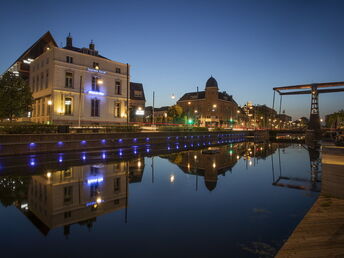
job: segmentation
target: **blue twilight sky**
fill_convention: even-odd
[[[70,32],[73,37],[73,44],[80,47],[87,46],[92,38],[101,54],[111,59],[131,64],[132,70],[132,81],[144,83],[147,105],[152,104],[152,91],[156,93],[156,106],[169,105],[173,103],[171,98],[172,92],[178,98],[187,91],[195,91],[197,86],[203,91],[206,80],[212,75],[218,80],[220,90],[232,94],[240,106],[251,100],[254,103],[272,105],[272,87],[317,82],[344,81],[344,1],[304,1],[300,0],[292,1],[251,1],[247,0],[237,1],[171,1],[132,1],[128,0],[114,1],[61,1],[10,0],[1,2],[0,15],[0,73],[7,69],[16,58],[44,33],[50,30],[58,44],[65,44],[65,37]],[[310,104],[310,96],[289,96],[284,98],[282,109],[295,118],[309,114]],[[322,94],[320,100],[321,116],[344,108],[344,93]]]

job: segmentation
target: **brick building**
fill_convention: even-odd
[[[187,122],[204,127],[204,126],[221,127],[231,127],[237,119],[238,109],[238,104],[234,101],[233,97],[225,92],[226,91],[221,92],[219,91],[218,84],[215,78],[211,77],[207,80],[204,91],[190,92],[183,95],[177,102],[183,109],[187,117]]]

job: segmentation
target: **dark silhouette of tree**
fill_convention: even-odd
[[[31,107],[33,102],[32,94],[29,86],[27,82],[20,77],[10,72],[6,72],[0,79],[0,119],[8,119],[11,121],[19,117],[26,116],[27,112],[31,111]]]

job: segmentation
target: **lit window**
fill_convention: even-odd
[[[121,104],[119,102],[115,102],[114,105],[114,116],[116,117],[120,117],[121,111]]]
[[[69,98],[65,98],[65,115],[71,115],[72,113],[72,98],[68,97]]]

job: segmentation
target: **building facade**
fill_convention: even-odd
[[[144,121],[145,109],[145,96],[143,87],[142,83],[138,83],[130,82],[130,91],[129,108],[130,122],[142,122]]]
[[[235,123],[237,119],[238,109],[238,104],[234,101],[233,97],[225,92],[220,92],[219,90],[217,81],[211,76],[206,83],[205,90],[203,91],[192,92],[184,94],[177,102],[178,105],[182,107],[187,117],[187,121],[189,124],[193,124],[204,127],[206,126],[217,127],[232,127]]]
[[[98,53],[93,42],[91,42],[88,48],[78,48],[73,46],[72,37],[69,35],[66,40],[66,46],[63,48],[54,47],[46,48],[44,53],[34,59],[30,64],[30,78],[29,83],[33,93],[34,101],[33,110],[31,116],[31,121],[41,123],[67,124],[74,125],[92,125],[122,123],[126,122],[127,110],[127,90],[129,86],[129,65],[107,59]]]

